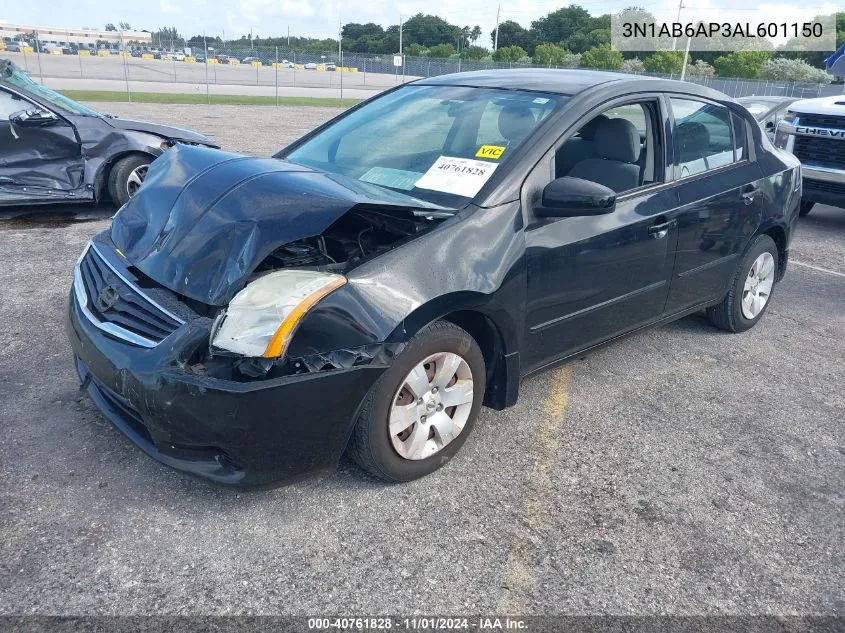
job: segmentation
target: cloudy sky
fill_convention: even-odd
[[[375,22],[385,26],[398,23],[400,14],[408,16],[421,12],[435,14],[455,24],[483,27],[484,35],[480,44],[490,47],[488,35],[495,25],[498,0],[318,0],[151,0],[135,3],[106,0],[80,0],[56,2],[52,0],[29,0],[25,2],[0,2],[0,20],[45,26],[102,28],[107,22],[129,22],[133,28],[153,30],[161,26],[176,26],[183,35],[225,33],[225,38],[236,38],[250,31],[261,36],[284,35],[289,27],[291,34],[318,37],[336,37],[339,22]],[[803,21],[817,14],[835,12],[838,3],[811,2],[803,4],[796,0],[771,0],[764,2],[744,0],[683,0],[682,22],[698,20],[759,23],[762,19],[780,22]],[[594,14],[611,13],[635,4],[647,8],[660,20],[673,21],[677,14],[679,0],[585,0],[577,3]],[[545,0],[502,0],[501,5],[501,20],[514,20],[527,28],[533,20],[571,1],[551,2]]]

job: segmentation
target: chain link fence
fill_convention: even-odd
[[[272,94],[271,87],[291,87],[366,90],[383,90],[404,81],[464,71],[539,67],[528,64],[498,63],[488,60],[475,61],[456,58],[405,57],[404,66],[394,66],[394,56],[330,51],[306,51],[280,47],[252,47],[235,44],[205,49],[191,49],[191,56],[137,50],[123,53],[87,51],[71,55],[3,52],[34,77],[73,80],[72,87],[99,89],[111,81],[111,90],[156,91],[159,83],[175,84],[166,91],[207,91],[209,86],[255,86],[266,90],[252,90],[247,94]],[[758,95],[807,98],[845,93],[843,84],[817,84],[783,81],[687,76],[685,80],[709,86],[733,97]],[[660,75],[667,78],[680,79],[677,75]],[[112,82],[124,82],[123,89]]]

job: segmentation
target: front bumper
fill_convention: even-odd
[[[835,169],[827,167],[812,165],[802,165],[803,183],[803,200],[841,207],[845,207],[845,169]]]
[[[385,367],[364,366],[247,382],[224,380],[192,373],[184,360],[185,350],[195,349],[207,339],[207,330],[186,323],[154,348],[142,348],[114,338],[98,328],[82,313],[74,293],[70,295],[66,326],[82,385],[102,413],[123,433],[150,456],[174,468],[224,484],[255,486],[287,483],[309,473],[335,466],[345,447],[361,401]]]

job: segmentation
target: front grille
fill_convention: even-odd
[[[806,191],[817,191],[845,196],[845,184],[841,183],[816,180],[804,180],[803,189]]]
[[[803,126],[814,127],[819,127],[839,129],[845,129],[845,116],[813,114],[804,114],[802,113],[798,115],[799,119],[799,124]]]
[[[841,168],[845,167],[845,140],[821,137],[801,136],[796,136],[793,150],[794,156],[803,162],[824,166],[837,167]]]
[[[129,340],[139,337],[151,343],[158,343],[178,328],[182,323],[154,303],[134,285],[129,283],[105,262],[93,245],[87,252],[79,264],[80,277],[87,300],[87,308],[95,319],[102,323],[108,323],[117,327],[118,337],[120,330],[136,335]],[[115,332],[114,327],[109,330]]]

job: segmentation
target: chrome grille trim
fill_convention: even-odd
[[[181,325],[186,322],[153,300],[138,287],[112,266],[93,242],[89,242],[78,259],[73,272],[73,290],[77,305],[86,319],[96,327],[111,336],[141,347],[152,348],[157,346],[160,341],[153,340],[107,321],[101,321],[91,310],[89,306],[89,298],[82,277],[81,266],[89,249],[93,249],[101,261],[105,263],[111,271],[135,292],[157,309]]]

